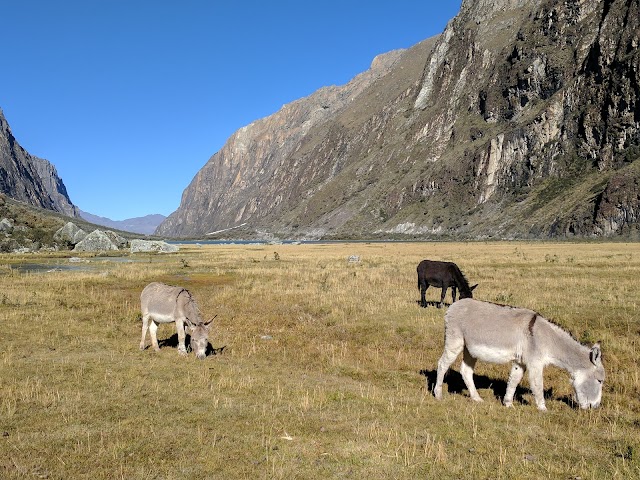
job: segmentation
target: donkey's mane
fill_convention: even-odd
[[[181,291],[176,296],[176,304],[178,300],[178,299],[183,292],[187,294],[188,300],[187,304],[193,307],[193,308],[197,314],[201,314],[201,311],[198,304],[193,296],[190,291],[186,289],[181,287]]]
[[[456,264],[452,264],[454,268],[453,267],[455,278],[456,276],[456,280],[460,285],[461,289],[463,289],[466,291],[470,291],[470,287],[468,281],[465,276]]]
[[[563,327],[554,320],[546,318],[547,317],[542,317],[540,318],[544,318],[553,329],[565,334],[566,335],[579,344],[584,346],[571,332]]]

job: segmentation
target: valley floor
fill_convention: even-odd
[[[640,478],[640,444],[637,433],[640,408],[639,311],[640,243],[469,243],[372,243],[297,245],[184,245],[176,255],[131,255],[131,262],[103,262],[85,270],[23,272],[14,267],[21,262],[50,262],[53,254],[0,255],[0,322],[3,331],[0,346],[0,478],[517,478]],[[477,364],[476,383],[485,403],[472,403],[459,375],[459,359],[445,381],[443,401],[435,401],[430,391],[443,345],[443,309],[418,307],[416,265],[424,258],[455,261],[472,284],[478,283],[474,298],[532,308],[563,327],[584,343],[602,342],[606,376],[602,408],[585,412],[574,407],[567,373],[550,367],[544,374],[548,413],[537,412],[525,377],[512,409],[500,405],[510,367]],[[175,328],[164,325],[159,330],[162,350],[140,349],[140,291],[153,280],[180,285],[192,291],[206,319],[217,315],[210,339],[213,353],[203,361],[177,355]],[[429,302],[439,300],[439,288],[426,291]]]

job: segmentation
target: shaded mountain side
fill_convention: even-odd
[[[231,231],[234,236],[272,235],[295,238],[364,238],[396,236],[402,238],[537,238],[561,236],[637,236],[640,210],[640,110],[637,103],[640,92],[640,0],[569,1],[560,3],[548,0],[464,0],[460,12],[440,36],[389,57],[382,68],[373,64],[366,82],[358,78],[344,86],[319,91],[237,132],[207,163],[184,192],[181,205],[157,230],[163,235],[195,236],[245,223],[245,227]]]
[[[79,217],[79,212],[69,198],[65,185],[52,164],[46,160],[33,156],[21,147],[14,137],[1,109],[0,112],[0,192],[5,194],[14,199],[39,207],[62,213],[71,217]]]

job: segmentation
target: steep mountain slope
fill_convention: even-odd
[[[0,112],[0,192],[12,198],[34,206],[58,212],[73,217],[79,217],[79,212],[69,198],[64,184],[58,175],[54,166],[46,160],[31,155],[19,145],[12,133],[1,109]]]
[[[157,230],[160,235],[199,235],[245,223],[245,227],[232,231],[237,236],[268,234],[292,238],[401,236],[428,238],[543,237],[573,235],[637,235],[640,211],[640,53],[640,0],[557,1],[543,0],[464,0],[460,12],[439,37],[377,60],[369,71],[344,86],[324,89],[238,131],[207,163],[184,192],[181,205]]]
[[[268,212],[274,213],[282,207],[289,208],[285,198],[305,184],[318,184],[324,182],[327,174],[331,175],[331,166],[328,173],[324,159],[319,159],[320,163],[299,162],[294,159],[305,143],[321,141],[335,126],[334,118],[345,110],[353,111],[353,104],[369,87],[386,74],[403,56],[400,50],[376,57],[373,62],[370,70],[359,75],[343,87],[324,87],[310,96],[283,106],[280,111],[266,118],[258,120],[236,132],[219,152],[215,154],[196,176],[183,194],[180,208],[166,219],[155,233],[162,235],[200,235],[212,231],[233,227],[250,219],[254,224]],[[379,106],[369,103],[366,112],[354,112],[366,120]],[[405,85],[401,83],[400,88],[390,94],[384,88],[379,93],[390,98],[398,94]],[[415,81],[416,75],[422,69],[420,65],[410,76],[409,82]],[[426,48],[418,46],[423,53]]]

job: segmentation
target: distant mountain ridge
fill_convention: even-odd
[[[569,0],[463,0],[460,12],[439,36],[401,52],[379,56],[368,71],[341,87],[327,87],[237,131],[207,162],[183,193],[181,204],[156,230],[165,236],[197,236],[246,224],[225,233],[240,238],[267,235],[283,238],[365,238],[386,237],[431,239],[490,238],[538,238],[582,236],[640,236],[640,0]]]
[[[55,166],[48,161],[31,155],[17,142],[1,109],[0,110],[0,192],[14,199],[33,206],[60,213],[70,217],[81,218],[91,223],[123,231],[147,235],[152,235],[158,226],[166,217],[159,214],[154,214],[118,221],[98,216],[82,211],[71,202],[62,179],[58,176]]]
[[[12,198],[34,206],[61,213],[71,217],[79,217],[79,211],[69,198],[65,185],[52,164],[46,160],[31,155],[17,142],[1,109],[0,110],[0,192]]]
[[[157,227],[164,221],[166,217],[160,214],[152,214],[141,217],[136,217],[119,221],[115,221],[108,218],[95,215],[80,210],[80,217],[91,223],[128,232],[149,235],[153,235]]]

